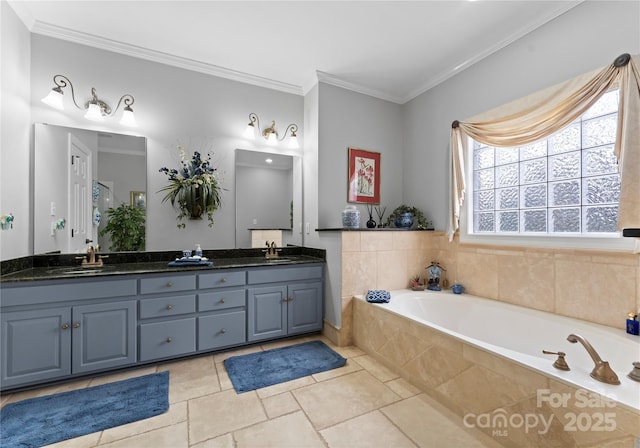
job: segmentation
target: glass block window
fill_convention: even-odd
[[[584,235],[616,232],[620,186],[620,179],[614,149],[617,122],[618,90],[607,92],[580,118],[548,138],[525,146],[512,148],[490,147],[473,141],[473,232],[479,234],[577,234]]]

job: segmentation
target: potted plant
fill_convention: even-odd
[[[166,192],[162,202],[169,201],[179,212],[176,219],[180,221],[184,219],[202,219],[202,215],[206,212],[210,228],[214,226],[213,214],[221,205],[221,193],[222,189],[216,174],[217,169],[211,165],[211,153],[204,160],[199,152],[194,152],[190,160],[186,160],[186,155],[182,147],[178,146],[180,153],[182,166],[179,170],[163,167],[158,171],[166,173],[169,179],[169,184],[160,190]],[[179,221],[177,228],[184,228],[186,224]]]
[[[418,275],[414,275],[410,280],[410,286],[412,290],[422,290],[424,289],[424,285],[420,283],[420,276]]]
[[[394,210],[387,219],[386,223],[389,227],[392,223],[397,227],[402,227],[402,221],[407,222],[407,214],[410,214],[412,218],[411,224],[405,227],[411,227],[416,223],[416,229],[421,230],[432,229],[432,222],[427,220],[421,210],[415,207],[402,204]]]
[[[109,208],[106,212],[108,216],[108,223],[99,233],[100,237],[108,234],[111,242],[109,249],[112,251],[145,251],[145,211],[143,208],[132,206],[123,203],[116,208]]]

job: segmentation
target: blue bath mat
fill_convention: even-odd
[[[169,371],[158,373],[93,387],[28,399],[18,402],[7,404],[0,412],[0,447],[39,447],[143,419],[164,413],[169,408],[168,397]]]
[[[331,349],[321,341],[313,341],[246,355],[231,357],[223,361],[236,392],[241,393],[284,382],[344,366],[347,360]]]

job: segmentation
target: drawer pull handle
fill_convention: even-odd
[[[67,330],[69,328],[69,324],[65,323],[61,326],[62,330]]]
[[[294,300],[292,297],[287,297],[283,300],[286,302],[290,302]]]
[[[224,304],[225,302],[224,298],[223,297],[220,301],[221,304]]]
[[[224,328],[220,330],[220,333],[224,334],[225,332],[226,334],[226,330]]]
[[[73,324],[73,328],[76,329],[80,327],[80,323],[78,322],[77,322]]]
[[[167,282],[166,287],[169,288],[173,286],[172,282]]]
[[[172,342],[172,338],[170,337],[169,336],[166,340],[166,343],[170,343]]]
[[[166,310],[172,310],[173,306],[172,308],[172,305],[167,305],[166,308]]]

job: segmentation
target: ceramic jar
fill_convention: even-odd
[[[352,205],[348,205],[342,212],[342,222],[343,228],[352,229],[358,229],[360,226],[360,212],[356,207]]]

